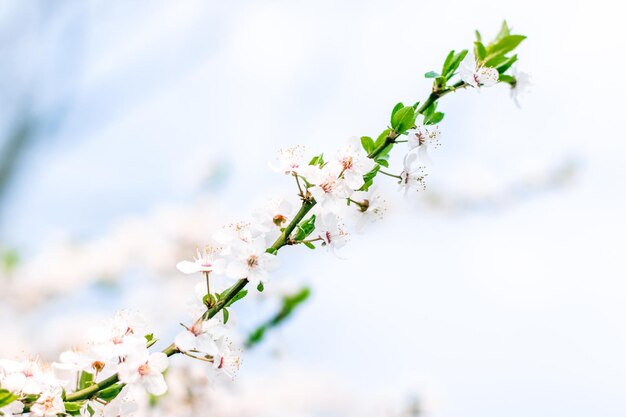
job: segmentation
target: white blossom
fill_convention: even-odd
[[[312,165],[307,172],[307,181],[315,185],[308,190],[321,208],[332,211],[336,210],[345,203],[345,199],[350,195],[352,191],[344,179],[339,177],[343,169],[341,164],[335,161],[331,161],[321,168]]]
[[[276,256],[266,252],[267,246],[266,240],[262,235],[249,242],[238,241],[231,246],[232,258],[226,268],[226,273],[230,278],[237,279],[245,278],[251,283],[255,285],[268,280],[268,273],[273,270],[278,266],[278,260]]]
[[[318,237],[322,239],[322,245],[327,247],[332,251],[333,251],[342,247],[347,243],[347,234],[339,221],[338,216],[331,212],[325,212],[316,217],[316,233],[318,233]]]
[[[428,149],[434,148],[439,146],[439,139],[440,133],[438,125],[430,125],[428,126],[424,125],[424,116],[421,114],[417,116],[415,128],[408,131],[407,134],[407,143],[409,150],[418,149],[419,157],[425,162],[429,162],[428,153]]]
[[[139,385],[143,386],[148,393],[155,395],[162,395],[168,390],[162,374],[168,367],[168,358],[164,353],[160,352],[149,354],[148,350],[144,349],[141,353],[129,357],[118,366],[118,373],[120,381],[127,384]]]
[[[257,229],[262,233],[266,234],[266,240],[273,241],[281,234],[281,228],[286,227],[293,217],[295,213],[295,206],[290,202],[284,199],[271,199],[260,209],[254,212],[253,216],[255,220],[253,227]]]
[[[495,85],[498,81],[499,75],[498,71],[494,68],[482,66],[476,59],[473,53],[469,52],[459,65],[459,73],[461,80],[475,88],[482,87],[480,86],[489,87]]]
[[[400,176],[401,177],[400,184],[400,189],[404,190],[406,195],[409,189],[421,190],[425,189],[425,178],[424,167],[418,166],[414,166],[418,156],[414,152],[410,152],[405,157],[403,162],[404,168]]]
[[[354,193],[351,197],[352,200],[356,202],[357,218],[356,226],[354,226],[357,232],[362,232],[365,226],[383,217],[387,210],[387,203],[377,191],[376,187],[374,186],[367,191],[359,191]]]
[[[0,370],[4,375],[1,382],[2,388],[15,393],[21,393],[29,395],[41,393],[44,388],[42,383],[44,379],[44,375],[38,363],[32,360],[20,361],[16,361],[5,359],[0,359]]]
[[[270,163],[270,167],[275,171],[290,175],[293,174],[299,175],[303,167],[302,162],[304,151],[303,145],[290,148],[278,150],[278,164],[276,165]]]
[[[219,348],[218,352],[214,357],[213,367],[217,374],[223,374],[232,379],[234,378],[235,374],[239,369],[241,362],[238,350],[233,349],[232,344],[228,339],[225,338],[219,341],[218,348]]]
[[[341,174],[347,186],[353,190],[357,190],[362,187],[364,183],[363,176],[369,172],[374,168],[375,162],[364,154],[360,141],[356,138],[351,138],[343,148],[338,153],[337,161],[339,161],[341,168]]]
[[[206,321],[202,320],[195,321],[192,326],[187,328],[176,336],[175,341],[176,346],[182,351],[186,352],[191,351],[195,351],[211,355],[217,355],[219,351],[217,341],[224,336],[225,329],[219,320],[213,318]]]
[[[196,255],[193,261],[188,261],[186,260],[178,262],[176,266],[178,270],[186,274],[190,274],[200,272],[213,272],[219,274],[223,273],[225,266],[225,260],[219,256],[219,249],[209,246],[205,246],[202,251],[198,248],[196,251]]]
[[[141,317],[135,312],[131,312],[122,310],[117,312],[114,318],[104,325],[96,327],[91,330],[94,343],[93,350],[96,360],[106,363],[138,352],[145,348],[145,339],[142,332],[145,328],[145,323]]]
[[[56,417],[56,415],[65,413],[65,408],[62,396],[62,391],[60,387],[55,387],[41,393],[36,402],[32,405],[30,410],[32,415],[39,417]]]

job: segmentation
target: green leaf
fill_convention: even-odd
[[[477,30],[475,30],[475,33],[476,39],[478,42],[482,42],[482,38],[480,32]]]
[[[435,78],[439,76],[440,74],[436,72],[432,71],[430,71],[424,74],[425,78]]]
[[[495,67],[498,71],[501,74],[505,72],[518,60],[518,55],[514,55],[509,58],[508,58],[504,61]]]
[[[380,169],[380,165],[375,165],[373,169],[369,172],[363,176],[364,180],[364,185],[358,190],[361,191],[368,191],[369,187],[373,184],[373,180],[377,174]]]
[[[443,120],[444,116],[444,113],[440,112],[435,112],[424,118],[424,124],[429,125],[431,125],[439,123]]]
[[[442,68],[441,74],[445,76],[449,73],[450,69],[455,57],[455,51],[453,50],[451,51],[450,51],[448,55],[447,55],[443,65]]]
[[[99,392],[98,397],[99,398],[104,400],[105,401],[110,401],[117,397],[118,394],[120,393],[124,386],[124,384],[118,383],[117,383]]]
[[[65,409],[66,413],[70,414],[71,415],[80,415],[80,411],[86,402],[87,401],[82,401],[68,402],[64,402]]]
[[[391,116],[393,119],[394,114],[399,110],[403,108],[404,106],[402,102],[400,102],[396,104],[392,110]]]
[[[276,248],[272,247],[271,247],[267,249],[266,252],[271,254],[276,255],[278,251]],[[281,229],[281,231],[283,230],[285,229]]]
[[[309,165],[318,165],[320,166],[324,165],[323,153],[320,154],[320,155],[313,157],[309,163]]]
[[[0,389],[0,408],[4,407],[10,404],[18,398],[9,391],[5,389]]]
[[[495,56],[504,55],[514,50],[526,37],[522,35],[509,35],[502,38],[496,42],[489,45],[486,49],[487,55],[489,59]]]
[[[379,158],[378,158],[374,161],[378,164],[385,167],[389,167],[389,163],[387,159]]]
[[[262,282],[259,282],[258,286],[257,284],[257,289],[259,292],[263,292],[264,290],[264,286]]]
[[[375,147],[373,139],[367,136],[363,136],[362,138],[361,136],[361,142],[362,146],[366,153],[367,154],[371,153],[374,149]]]
[[[226,308],[222,308],[223,318],[223,322],[225,325],[228,321],[229,317],[229,313],[227,309]]]
[[[242,299],[248,294],[248,290],[241,290],[227,303],[226,303],[225,307],[229,307],[233,305],[236,302]]]
[[[311,217],[303,221],[295,227],[295,233],[293,239],[296,241],[302,241],[312,233],[315,229],[315,224],[316,216],[312,215]]]
[[[93,384],[93,374],[82,370],[79,376],[78,389],[81,390]]]
[[[266,325],[261,325],[263,326],[260,326],[251,333],[248,337],[248,339],[246,343],[247,346],[251,346],[260,342],[264,337],[267,327]]]
[[[505,37],[510,35],[510,30],[507,24],[506,20],[504,20],[501,26],[501,28],[499,32],[496,37],[492,43],[494,43]]]
[[[484,45],[480,42],[474,42],[475,46],[474,51],[477,60],[482,61],[484,60],[487,54],[487,51]]]
[[[414,126],[416,118],[416,113],[412,106],[406,106],[393,114],[391,120],[391,125],[394,130],[400,134],[405,132]]]
[[[508,83],[512,85],[515,85],[516,81],[516,78],[512,76],[504,74],[500,74],[499,77],[499,81],[502,82]]]
[[[467,54],[469,50],[463,50],[458,53],[452,56],[448,65],[447,66],[445,71],[442,71],[442,75],[446,77],[448,80],[454,75],[460,64]]]
[[[316,248],[313,244],[313,243],[306,241],[305,241],[301,243],[305,244],[304,245],[310,249],[314,249]]]
[[[377,148],[382,145],[385,141],[386,139],[392,131],[392,129],[385,129],[377,138],[375,142],[375,147]]]

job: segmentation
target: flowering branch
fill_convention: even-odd
[[[431,92],[424,102],[406,106],[399,102],[391,112],[390,125],[375,140],[366,136],[350,141],[331,161],[325,161],[323,153],[302,165],[302,147],[281,151],[277,170],[295,178],[301,207],[292,215],[289,204],[277,203],[258,215],[259,219],[254,225],[241,223],[232,226],[225,232],[214,236],[220,248],[205,247],[193,261],[181,261],[176,266],[184,273],[202,273],[206,280],[199,317],[176,336],[174,342],[160,352],[150,354],[148,350],[156,341],[152,335],[141,337],[143,325],[134,315],[121,314],[110,324],[100,329],[88,352],[66,352],[56,367],[76,373],[76,386],[73,392],[65,393],[65,384],[42,373],[35,362],[0,361],[0,415],[10,415],[28,412],[38,417],[66,414],[86,416],[102,415],[102,407],[114,407],[114,415],[129,414],[125,409],[128,393],[120,395],[127,385],[142,386],[149,394],[162,395],[168,390],[162,374],[168,368],[168,357],[179,353],[212,364],[214,369],[228,374],[229,367],[238,368],[239,358],[232,351],[225,327],[229,319],[228,308],[247,295],[246,285],[253,283],[262,292],[269,272],[277,266],[277,252],[286,245],[302,244],[313,250],[322,245],[333,251],[344,245],[346,234],[339,214],[350,209],[357,229],[381,216],[385,209],[381,198],[374,193],[373,184],[378,173],[394,178],[405,192],[424,188],[425,175],[423,166],[415,166],[417,159],[426,160],[427,149],[438,146],[439,124],[445,115],[436,109],[440,98],[459,89],[488,87],[500,82],[507,83],[516,91],[520,90],[523,78],[504,74],[517,59],[517,55],[507,56],[525,38],[520,35],[512,35],[506,23],[492,42],[484,46],[478,32],[474,50],[452,51],[447,55],[440,73],[430,71],[424,76],[434,79]],[[404,156],[402,172],[397,176],[380,169],[389,167],[389,153],[397,143],[407,143],[408,151]],[[211,293],[210,274],[224,274],[237,281],[222,292]],[[293,307],[293,303],[285,306],[265,327],[271,327],[286,317]],[[97,376],[106,377],[96,383]],[[457,75],[461,80],[451,82]]]

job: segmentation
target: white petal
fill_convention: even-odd
[[[199,272],[200,268],[198,264],[194,262],[186,261],[187,260],[176,263],[176,268],[180,271],[186,274],[190,274]]]
[[[244,278],[248,275],[249,270],[246,263],[241,261],[233,261],[228,264],[225,272],[227,276],[234,279],[239,279]]]
[[[160,374],[149,374],[151,375],[146,375],[142,378],[142,382],[144,386],[148,392],[154,395],[161,395],[167,392],[167,386],[162,375]]]
[[[192,350],[196,348],[196,338],[194,334],[187,330],[184,330],[176,336],[174,343],[180,350],[184,352]]]
[[[151,354],[149,359],[148,364],[151,370],[161,373],[165,371],[168,367],[169,362],[167,357],[168,356],[161,352],[158,352]]]

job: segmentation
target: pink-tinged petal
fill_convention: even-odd
[[[198,264],[194,262],[186,261],[181,261],[176,264],[176,268],[180,271],[186,274],[191,274],[196,273],[200,271],[200,268]]]

